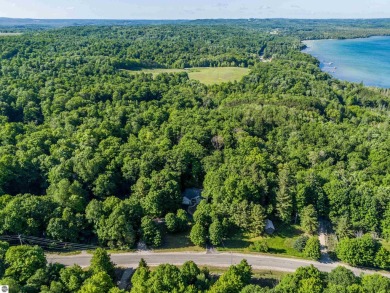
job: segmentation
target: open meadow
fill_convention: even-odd
[[[239,81],[241,78],[249,73],[250,69],[246,68],[238,67],[195,67],[197,68],[183,69],[144,69],[140,71],[133,71],[136,72],[152,73],[154,76],[163,73],[187,72],[190,79],[197,80],[207,85],[215,84],[219,84],[224,82],[228,82]]]

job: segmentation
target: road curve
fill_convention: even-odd
[[[312,264],[321,271],[325,272],[329,272],[339,265],[343,265],[337,262],[331,263],[322,263],[314,261],[278,257],[274,256],[232,253],[213,253],[213,254],[189,252],[158,253],[152,252],[145,252],[143,253],[129,253],[111,254],[111,259],[117,266],[124,267],[137,267],[141,258],[143,257],[150,266],[154,266],[165,263],[180,265],[187,261],[191,260],[200,265],[205,265],[223,267],[227,267],[233,264],[238,264],[242,259],[246,259],[251,266],[255,269],[260,269],[289,272],[293,272],[298,268],[304,266],[308,266]],[[47,259],[49,263],[60,263],[69,266],[77,264],[83,267],[88,267],[92,256],[86,252],[78,255],[67,256],[47,254]],[[358,275],[362,273],[368,274],[379,273],[390,278],[390,273],[386,273],[373,270],[369,270],[350,267],[344,265]]]

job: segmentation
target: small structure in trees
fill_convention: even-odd
[[[186,206],[195,206],[199,204],[202,198],[201,195],[202,190],[197,188],[187,188],[182,194],[182,204]]]
[[[268,219],[266,219],[265,233],[266,232],[268,234],[273,234],[275,230],[275,228],[272,221]]]

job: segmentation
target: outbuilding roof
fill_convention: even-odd
[[[190,200],[194,198],[200,197],[201,195],[202,190],[197,188],[186,188],[182,194],[182,196],[188,198]]]

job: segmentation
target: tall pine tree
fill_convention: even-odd
[[[278,178],[279,180],[279,187],[277,192],[276,201],[276,208],[278,216],[283,222],[290,223],[293,209],[292,189],[291,186],[292,185],[290,171],[289,166],[285,165],[280,169]]]

